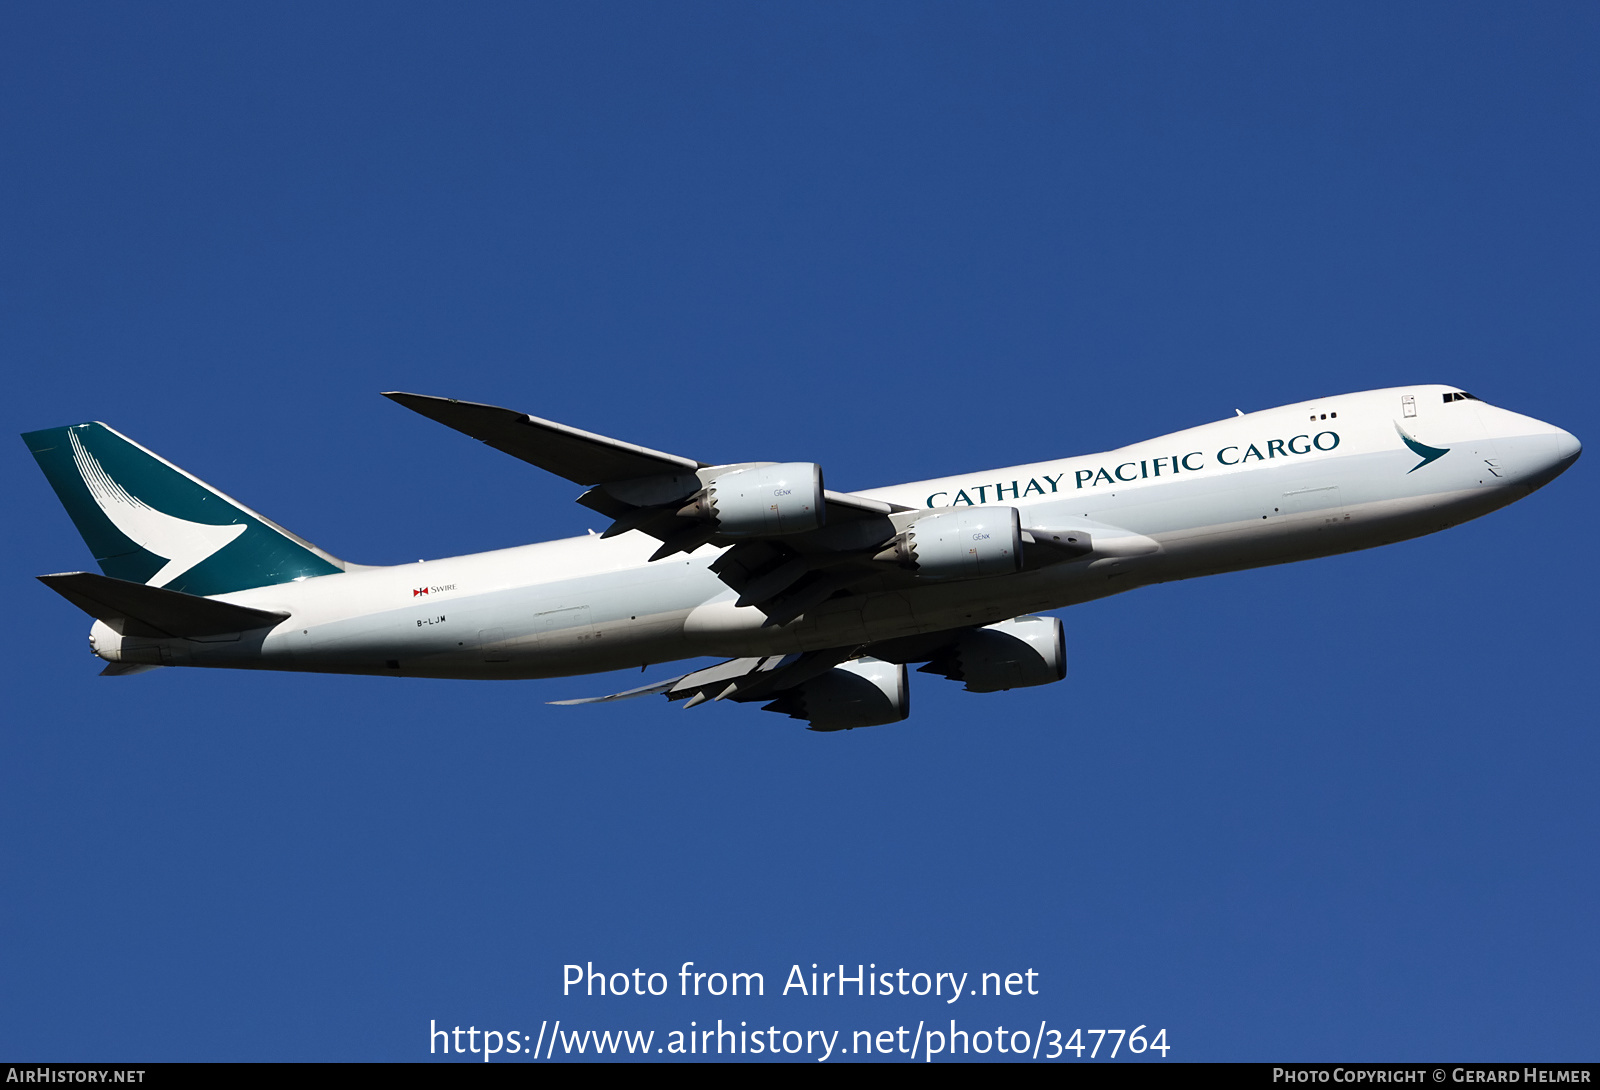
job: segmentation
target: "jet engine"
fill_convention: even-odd
[[[821,467],[814,463],[778,463],[728,471],[713,478],[677,512],[679,516],[714,525],[719,533],[733,535],[775,535],[795,533],[816,529],[822,524],[825,515]]]
[[[809,729],[816,731],[846,730],[901,721],[909,715],[909,689],[906,666],[863,656],[846,662],[783,693],[762,709],[809,721]]]
[[[917,518],[872,558],[876,561],[895,564],[930,579],[947,579],[1008,574],[1021,570],[1022,542],[1019,513],[1015,507],[985,507],[946,509]]]
[[[918,670],[966,682],[965,689],[972,692],[991,692],[1046,684],[1062,680],[1067,672],[1062,623],[1058,618],[1025,616],[961,632],[955,642]]]

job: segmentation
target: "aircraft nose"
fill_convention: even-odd
[[[1578,439],[1567,431],[1557,428],[1551,428],[1554,433],[1553,440],[1547,448],[1548,452],[1541,467],[1523,482],[1530,492],[1539,488],[1553,480],[1568,469],[1580,456],[1582,448]]]
[[[1581,453],[1581,443],[1571,433],[1558,429],[1557,440],[1558,461],[1563,463],[1562,468],[1571,465]]]

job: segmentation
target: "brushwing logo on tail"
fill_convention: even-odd
[[[1450,452],[1450,448],[1439,448],[1426,445],[1412,438],[1395,422],[1395,428],[1406,445],[1423,460],[1408,470],[1408,474],[1422,468]]]
[[[75,432],[68,431],[74,462],[96,504],[119,531],[138,546],[168,562],[147,581],[152,586],[164,586],[232,542],[248,528],[245,524],[214,525],[191,522],[156,510],[132,495],[109,475],[82,443]]]

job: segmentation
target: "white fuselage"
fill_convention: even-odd
[[[708,567],[723,550],[712,546],[649,563],[659,541],[636,531],[606,540],[594,535],[394,567],[370,568],[218,596],[229,602],[292,615],[267,634],[209,641],[121,639],[99,623],[97,649],[115,661],[460,678],[526,678],[588,673],[704,655],[749,656],[839,647],[980,624],[1074,604],[1149,584],[1372,547],[1443,529],[1512,503],[1563,470],[1580,452],[1576,438],[1556,427],[1473,400],[1445,400],[1452,387],[1418,386],[1337,396],[1243,415],[1101,453],[859,492],[914,509],[1002,504],[1020,509],[1023,527],[1097,527],[1095,554],[1002,576],[930,583],[898,569],[878,576],[786,625],[763,627],[764,613],[734,604],[736,596]],[[1400,429],[1417,444],[1447,453],[1429,458],[1404,441]]]

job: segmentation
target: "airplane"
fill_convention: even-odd
[[[385,397],[585,489],[576,500],[611,521],[603,533],[398,566],[363,566],[338,559],[99,422],[28,432],[24,439],[102,569],[38,577],[93,618],[89,645],[113,677],[168,666],[223,667],[432,678],[549,679],[716,655],[727,661],[623,692],[553,703],[584,704],[659,694],[690,707],[711,701],[755,702],[825,732],[900,722],[910,713],[908,665],[986,693],[1059,682],[1068,668],[1061,620],[1038,614],[1157,583],[1350,552],[1436,532],[1506,506],[1555,479],[1579,458],[1581,443],[1565,430],[1489,404],[1454,386],[1424,385],[1345,394],[1249,413],[1100,453],[848,493],[827,490],[818,464],[757,462],[711,465],[495,406],[395,391]]]

